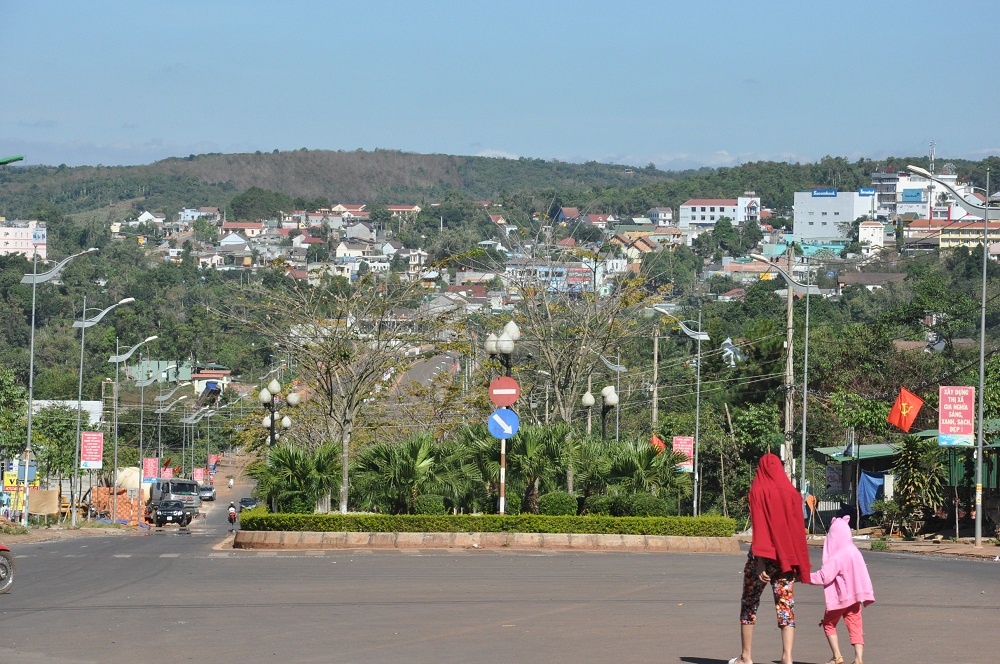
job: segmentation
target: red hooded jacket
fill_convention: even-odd
[[[756,556],[775,560],[783,573],[793,572],[800,581],[809,584],[811,566],[805,536],[802,498],[785,474],[781,461],[776,455],[769,453],[761,457],[756,475],[751,485],[749,496],[752,530],[751,552]]]

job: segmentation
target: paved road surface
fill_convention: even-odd
[[[242,552],[227,547],[226,497],[210,509],[207,521],[182,534],[174,525],[148,535],[79,538],[17,546],[19,579],[11,594],[0,597],[0,662],[85,662],[399,662],[436,664],[451,662],[677,662],[722,664],[738,652],[737,612],[743,557],[730,555],[462,551],[444,552]],[[879,602],[865,611],[868,662],[879,663],[947,662],[951,664],[996,662],[1000,639],[1000,563],[881,552],[867,554]],[[829,654],[817,623],[822,613],[822,594],[818,588],[799,587],[796,662],[825,663]],[[781,651],[773,613],[763,609],[755,641],[756,662],[774,662]]]

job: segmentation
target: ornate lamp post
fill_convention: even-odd
[[[282,428],[287,429],[293,425],[289,415],[283,415],[278,411],[277,402],[281,389],[281,385],[276,379],[272,379],[267,386],[261,389],[257,398],[269,413],[262,419],[262,425],[269,430],[268,452],[270,456],[270,451],[276,443],[278,436],[276,428],[279,419]],[[296,392],[289,392],[286,396],[286,403],[292,408],[300,402],[301,395]],[[272,511],[277,512],[276,497],[272,497]]]
[[[521,336],[520,330],[514,321],[510,321],[504,327],[499,336],[492,334],[488,335],[485,344],[485,350],[491,356],[499,355],[505,370],[505,377],[511,377],[512,371],[512,355],[515,341],[519,340]],[[500,438],[500,447],[499,490],[499,501],[498,510],[501,515],[505,514],[506,454],[506,438]]]

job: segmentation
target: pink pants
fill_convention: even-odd
[[[831,610],[827,610],[819,626],[824,627],[824,632],[827,636],[836,634],[836,627],[841,617],[843,618],[848,630],[851,645],[864,645],[863,637],[862,604],[859,602],[851,606],[841,609]]]

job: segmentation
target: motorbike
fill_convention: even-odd
[[[0,594],[8,592],[11,588],[13,584],[16,567],[13,555],[8,548],[0,543]]]

